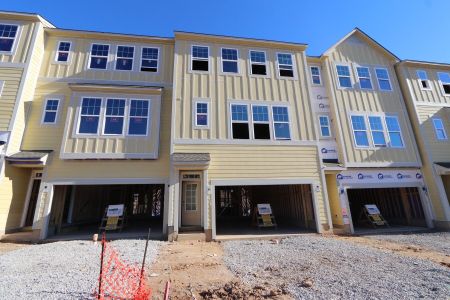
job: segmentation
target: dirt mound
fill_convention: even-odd
[[[275,289],[270,288],[262,286],[256,286],[252,288],[238,282],[229,282],[224,285],[219,287],[212,288],[203,291],[199,293],[202,299],[223,299],[227,300],[244,299],[252,300],[253,299],[290,299],[287,292],[283,287]]]

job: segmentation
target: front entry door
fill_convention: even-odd
[[[190,181],[183,181],[182,187],[182,191],[181,212],[182,212],[181,219],[181,226],[201,226],[201,212],[200,189],[200,182]]]
[[[33,224],[34,215],[37,203],[39,192],[40,185],[41,181],[40,179],[33,179],[30,195],[29,197],[29,201],[24,225],[27,227],[28,226],[32,226]]]

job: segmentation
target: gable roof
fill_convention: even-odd
[[[367,42],[384,53],[393,58],[397,61],[400,61],[400,58],[398,57],[379,43],[363,31],[357,27],[355,27],[351,32],[346,35],[336,43],[326,50],[321,56],[326,56],[338,46],[350,37],[354,35],[358,35],[364,39]]]

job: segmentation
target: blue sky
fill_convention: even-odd
[[[39,13],[58,27],[64,28],[164,36],[173,36],[173,30],[177,30],[308,43],[308,55],[319,55],[355,27],[359,27],[380,43],[402,59],[412,59],[443,62],[450,63],[450,40],[449,36],[450,22],[450,0],[374,0],[370,1],[358,0],[293,0],[289,1],[277,0],[261,0],[257,1],[243,0],[210,1],[198,0],[192,1],[186,0],[166,1],[140,0],[114,1],[78,0],[70,2],[65,1],[47,0],[28,1],[22,0],[5,0],[0,2],[0,10],[7,10]]]

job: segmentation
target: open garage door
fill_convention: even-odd
[[[376,204],[382,215],[391,226],[415,226],[426,227],[427,225],[418,189],[414,187],[408,187],[406,188],[382,188],[348,189],[347,191],[353,224],[355,228],[359,228],[368,227],[363,211],[364,205],[369,204]]]
[[[123,237],[129,236],[134,237],[142,235],[146,236],[149,226],[152,230],[152,236],[162,235],[164,195],[164,185],[151,185],[138,184],[134,185],[59,185],[55,186],[48,232],[48,236],[57,235],[59,236],[82,235],[92,236],[93,233],[98,233],[100,225],[106,209],[109,205],[124,204],[126,212],[125,225],[121,232]]]
[[[259,186],[253,185],[251,186],[220,186],[215,188],[216,232],[219,235],[230,234],[234,235],[245,234],[263,234],[268,232],[275,233],[292,233],[308,231],[313,231],[316,227],[314,209],[310,185],[269,185]],[[255,223],[253,216],[255,208],[259,204],[264,204],[269,203],[278,226],[276,229],[263,228],[259,230]]]

